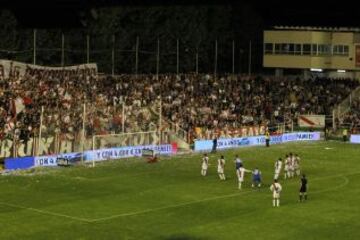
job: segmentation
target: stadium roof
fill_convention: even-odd
[[[289,30],[308,31],[320,31],[337,32],[360,32],[360,28],[352,27],[322,27],[304,26],[274,26],[273,28],[277,30]]]

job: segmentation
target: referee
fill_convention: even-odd
[[[303,174],[301,179],[301,183],[299,195],[299,202],[302,202],[307,200],[307,184],[308,182],[306,178],[305,174]]]

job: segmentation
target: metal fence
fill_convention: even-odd
[[[179,38],[170,40],[158,38],[152,42],[140,36],[134,38],[129,36],[116,34],[110,35],[97,35],[88,33],[82,30],[77,31],[73,30],[65,32],[57,30],[36,29],[30,30],[23,29],[18,31],[16,38],[16,48],[8,48],[4,45],[0,50],[0,59],[6,59],[28,63],[50,66],[66,66],[94,62],[98,64],[99,72],[110,74],[131,73],[135,74],[148,73],[186,73],[190,72],[203,73],[243,73],[250,74],[261,69],[263,42],[255,41],[248,42],[231,40],[213,40],[208,44],[193,46]]]

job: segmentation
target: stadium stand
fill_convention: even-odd
[[[114,77],[98,77],[91,72],[79,75],[63,74],[59,71],[54,74],[40,73],[34,72],[19,78],[13,76],[6,79],[0,75],[0,127],[0,140],[7,138],[14,139],[25,142],[38,133],[39,129],[41,106],[44,106],[44,114],[42,134],[62,133],[61,137],[74,138],[79,137],[82,124],[82,102],[88,103],[86,122],[86,135],[114,133],[120,133],[122,120],[122,102],[126,103],[125,132],[157,130],[155,104],[162,95],[162,114],[164,118],[195,135],[195,127],[210,130],[218,128],[222,129],[253,125],[268,125],[286,121],[296,120],[299,114],[320,114],[331,115],[332,107],[341,102],[360,83],[350,79],[338,79],[316,78],[311,79],[291,78],[278,78],[262,76],[238,76],[227,75],[215,77],[207,74],[168,74],[156,76],[152,75],[122,75]],[[353,112],[345,116],[341,121],[359,125],[359,112]],[[14,111],[13,104],[19,100],[23,105],[23,109]],[[358,109],[360,101],[353,101],[353,108]]]

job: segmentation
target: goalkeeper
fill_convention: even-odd
[[[142,156],[147,158],[148,159],[147,162],[150,163],[154,163],[158,161],[157,155],[154,150],[148,149],[143,149],[142,152]]]

